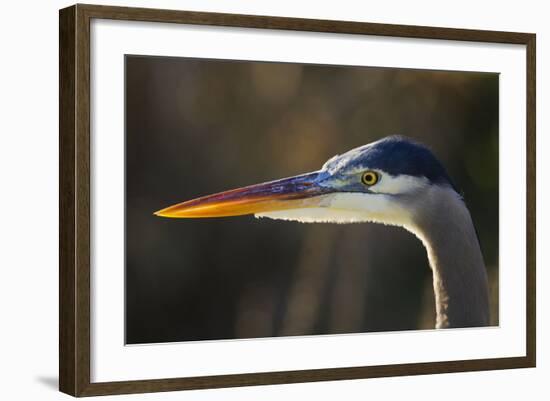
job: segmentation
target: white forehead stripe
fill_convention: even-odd
[[[344,175],[345,179],[338,180],[345,184],[349,183],[349,179],[353,179],[354,175],[358,176],[367,171],[376,171],[379,175],[379,181],[368,189],[375,193],[383,193],[392,195],[411,192],[429,185],[429,180],[425,177],[421,176],[403,175],[394,176],[380,169],[370,169],[367,167],[357,167],[352,169],[347,170]],[[333,180],[333,183],[338,181]]]
[[[406,175],[393,176],[380,170],[374,170],[380,174],[380,179],[378,183],[369,188],[370,191],[376,193],[381,193],[393,195],[412,192],[429,185],[429,180],[425,177],[421,177]]]

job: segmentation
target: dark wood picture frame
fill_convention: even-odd
[[[259,16],[85,5],[78,4],[59,11],[60,43],[60,177],[60,223],[59,364],[59,391],[75,396],[86,396],[240,386],[350,379],[533,367],[536,361],[535,249],[536,245],[535,222],[536,211],[535,164],[535,98],[536,34],[335,21]],[[263,28],[287,30],[450,40],[518,44],[526,46],[527,96],[527,160],[526,295],[526,356],[501,358],[341,368],[289,371],[180,378],[91,383],[90,376],[90,118],[90,23],[93,18],[104,19],[175,23],[250,28]]]

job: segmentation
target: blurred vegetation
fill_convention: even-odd
[[[136,343],[360,332],[433,328],[435,319],[431,273],[423,246],[415,237],[402,229],[372,224],[341,225],[309,224],[255,219],[251,216],[200,220],[160,219],[151,212],[181,201],[227,189],[316,170],[331,156],[391,134],[407,135],[431,147],[463,193],[476,225],[491,281],[492,321],[498,325],[498,162],[498,74],[396,69],[126,56],[126,341]]]

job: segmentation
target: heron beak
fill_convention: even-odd
[[[153,213],[158,216],[174,218],[198,218],[235,216],[253,214],[271,211],[276,211],[299,208],[318,207],[322,199],[322,195],[332,191],[317,184],[321,173],[315,172],[289,178],[248,186],[198,198],[174,205]]]

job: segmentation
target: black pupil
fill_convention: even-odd
[[[371,173],[367,173],[365,177],[366,181],[370,183],[370,182],[374,181],[374,175]]]

